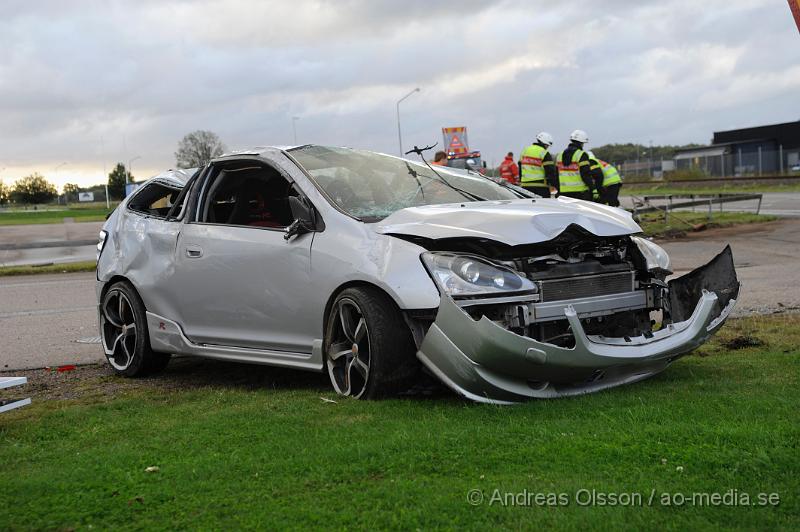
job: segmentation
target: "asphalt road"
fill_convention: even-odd
[[[16,225],[0,226],[0,266],[55,263],[94,260],[96,252],[95,248],[103,222]]]
[[[94,272],[87,273],[0,277],[0,353],[0,370],[31,368],[57,365],[95,362],[103,360],[101,347],[98,343],[86,344],[77,341],[98,336],[94,288]]]
[[[19,369],[97,362],[104,360],[97,333],[93,273],[79,273],[12,277],[0,277],[0,370]],[[739,277],[743,284],[742,296],[736,310],[737,315],[800,309],[800,276],[797,271],[800,260],[800,217],[767,223],[705,231],[680,240],[661,242],[670,254],[675,274],[682,274],[707,262],[729,242],[732,247]]]

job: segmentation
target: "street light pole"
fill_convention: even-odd
[[[59,164],[54,168],[54,179],[58,180],[57,179],[58,174],[58,170],[62,167],[67,164],[67,162],[63,162]],[[60,204],[60,196],[57,196],[57,203]],[[65,205],[66,203],[66,194],[65,196]]]
[[[399,100],[398,100],[396,105],[397,117],[398,138],[400,154],[401,158],[404,154],[403,152],[402,141],[401,129],[400,118],[400,103],[415,93],[420,92],[420,88],[415,88]]]
[[[297,138],[296,121],[300,119],[300,117],[298,116],[293,116],[292,119],[292,123],[294,139],[294,145],[297,146],[298,144]]]
[[[140,157],[142,156],[136,156],[130,159],[129,158],[128,172],[127,170],[126,180],[126,184],[130,182],[130,180],[132,177],[132,162],[142,158]]]

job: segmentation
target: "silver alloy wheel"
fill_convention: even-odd
[[[353,299],[343,298],[338,301],[331,318],[333,322],[331,339],[328,350],[327,364],[331,381],[337,393],[358,398],[362,396],[366,390],[369,375],[371,354],[369,332],[363,313],[358,305]]]
[[[103,301],[101,316],[101,328],[103,347],[109,363],[118,371],[125,371],[132,363],[136,347],[137,335],[137,326],[134,311],[128,296],[118,289],[112,289],[106,295]]]

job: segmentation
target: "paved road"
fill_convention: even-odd
[[[6,266],[26,264],[39,264],[93,260],[95,256],[95,245],[103,222],[81,222],[77,223],[15,225],[0,226],[0,266]]]
[[[80,344],[77,340],[98,336],[94,289],[94,273],[79,273],[9,277],[0,277],[0,369],[16,369],[78,363],[88,363],[102,360],[102,353],[99,344]]]
[[[767,313],[790,309],[800,310],[800,275],[797,268],[800,263],[800,218],[791,218],[773,222],[712,230],[692,234],[687,238],[659,243],[668,251],[672,261],[673,272],[683,274],[711,259],[729,242],[733,251],[738,276],[743,285],[741,297],[734,315],[744,315],[763,312]]]
[[[82,344],[77,341],[97,336],[93,273],[79,273],[0,278],[0,369],[22,369],[73,363],[89,363],[103,360],[100,344]],[[800,309],[800,276],[797,272],[800,261],[800,217],[767,223],[699,232],[685,239],[661,242],[670,254],[675,272],[682,274],[708,261],[728,243],[732,246],[739,277],[744,286],[736,314],[743,315],[759,312],[773,312],[789,308]]]

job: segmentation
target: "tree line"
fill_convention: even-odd
[[[179,143],[175,155],[177,168],[184,169],[201,167],[224,152],[226,148],[217,135],[210,131],[198,130],[184,136]],[[19,204],[44,204],[54,201],[59,195],[56,186],[39,173],[35,172],[18,180],[13,185],[7,186],[0,179],[0,206],[10,203]],[[125,198],[125,184],[134,182],[134,177],[122,162],[116,164],[108,175],[107,186],[109,200],[120,200]],[[66,183],[62,190],[67,202],[77,201],[79,192],[89,191],[104,194],[105,186],[101,184],[90,187],[82,187],[73,183]]]

